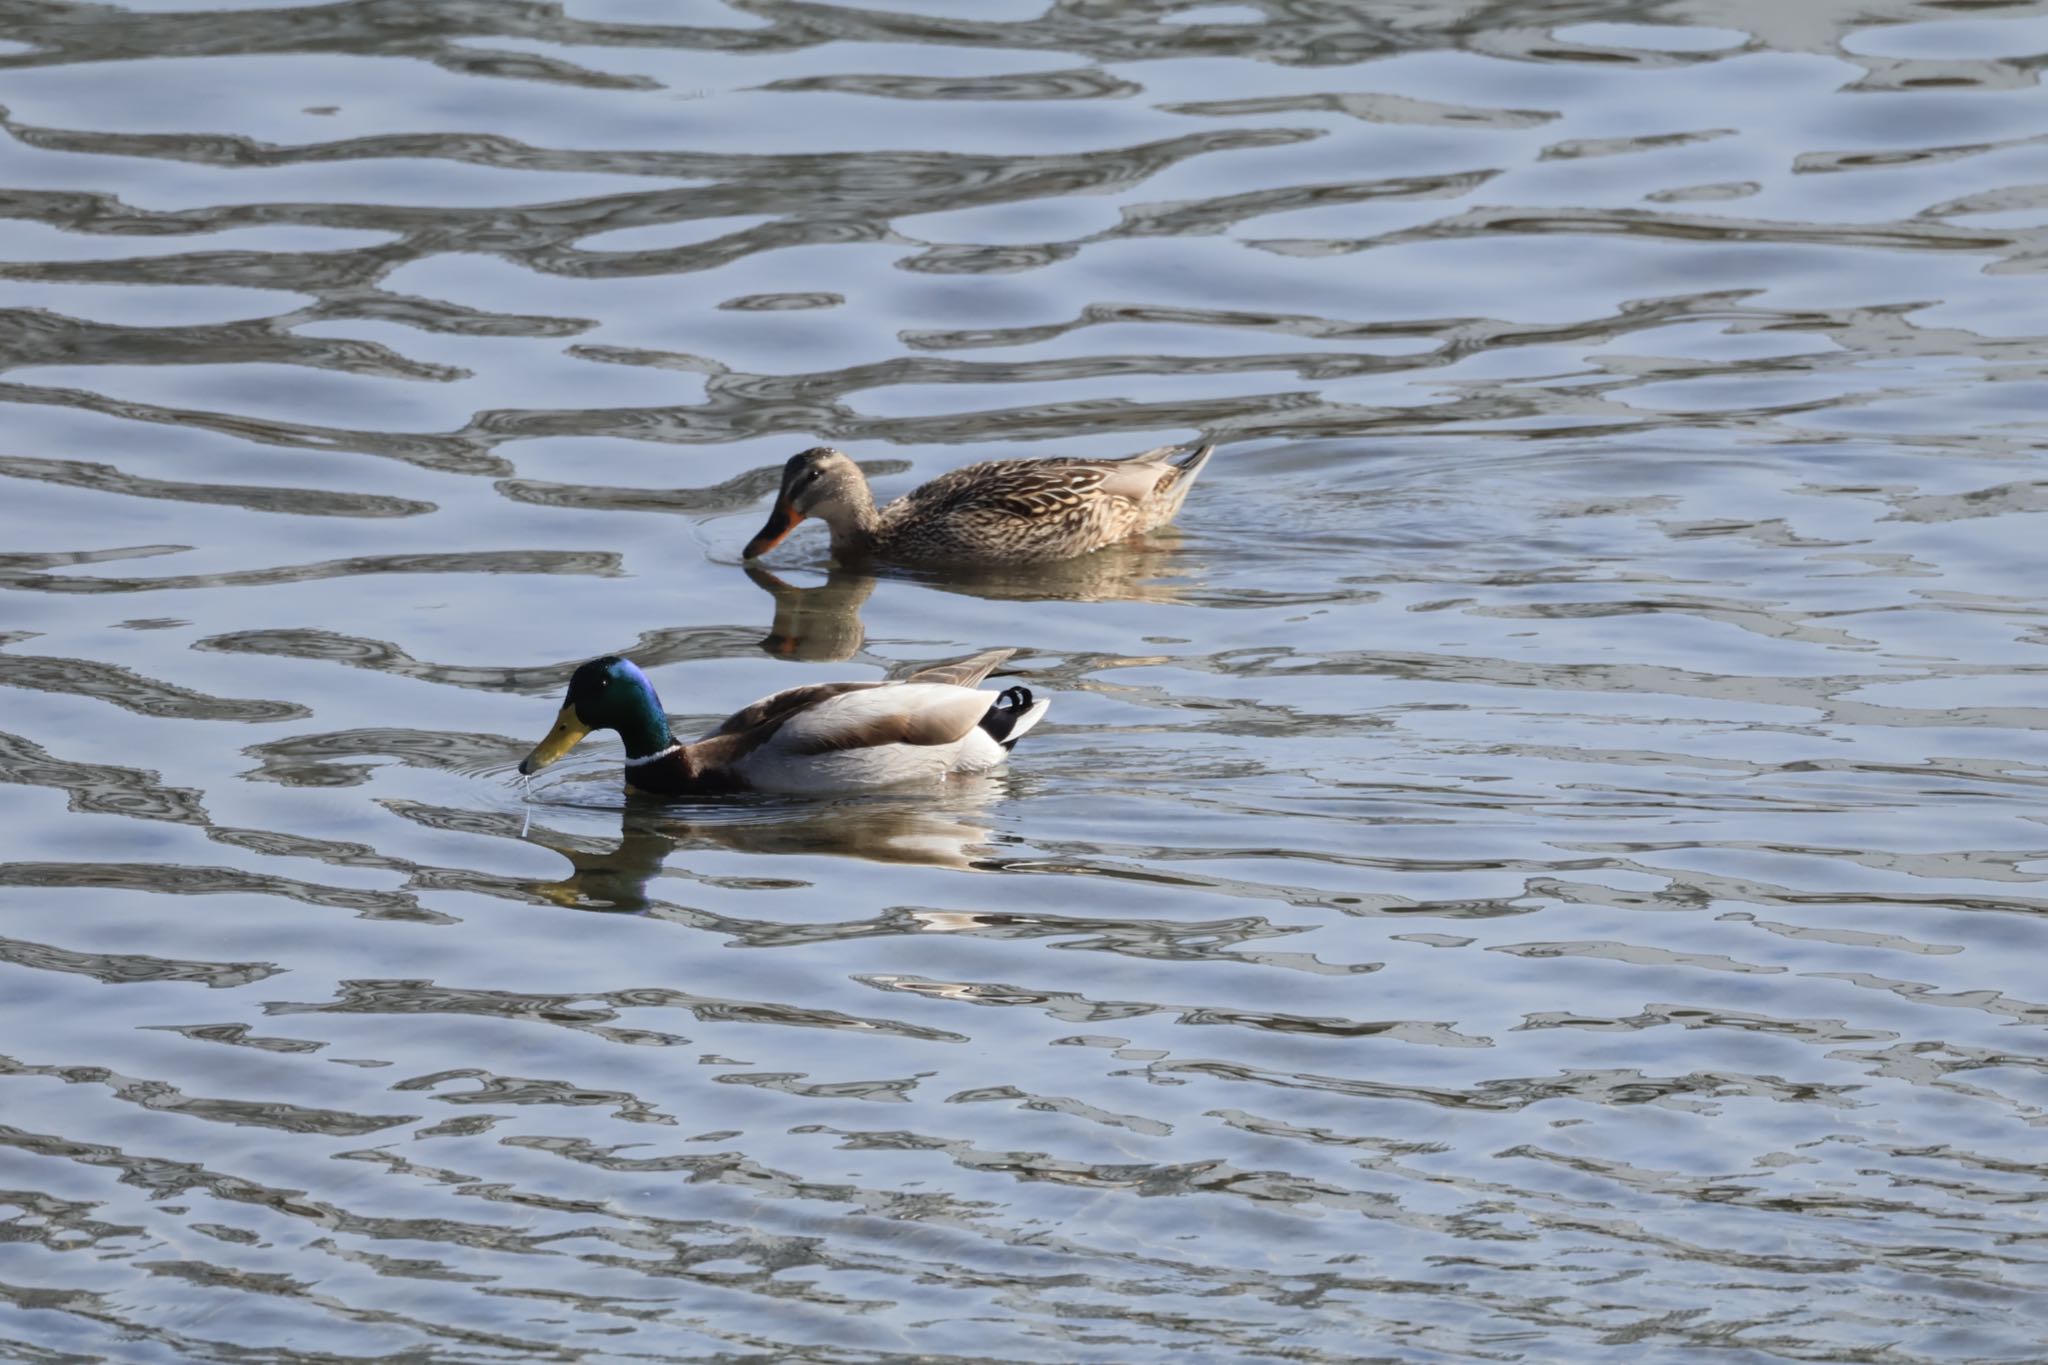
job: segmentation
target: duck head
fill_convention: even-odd
[[[553,727],[518,766],[521,775],[529,775],[555,762],[593,730],[616,730],[624,740],[629,759],[657,753],[673,743],[665,711],[648,678],[633,662],[615,655],[589,661],[575,670]]]
[[[748,559],[759,557],[778,544],[807,517],[820,517],[836,530],[860,524],[863,514],[872,515],[873,504],[863,474],[848,456],[832,447],[817,447],[792,456],[785,464],[782,482],[765,526],[747,544],[742,554]]]

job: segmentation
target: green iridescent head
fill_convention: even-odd
[[[520,774],[533,774],[557,760],[593,730],[615,730],[621,735],[629,758],[645,757],[669,747],[673,742],[665,711],[648,677],[630,660],[608,655],[580,666],[573,674],[553,728],[519,765]]]

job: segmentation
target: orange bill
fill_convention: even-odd
[[[759,533],[750,540],[743,551],[743,557],[749,559],[757,558],[776,546],[803,520],[783,497],[778,495],[767,522]]]

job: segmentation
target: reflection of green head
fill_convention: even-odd
[[[586,735],[595,730],[615,730],[621,735],[629,758],[644,757],[669,747],[673,741],[665,713],[649,679],[631,660],[608,655],[580,666],[573,674],[554,728],[521,764],[519,771],[530,775],[558,759]]]

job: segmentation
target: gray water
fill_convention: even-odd
[[[2021,1361],[2048,1358],[2048,896],[2044,401],[2048,396],[2048,5],[1891,0],[1338,4],[635,2],[253,5],[213,12],[0,0],[0,684],[0,1359],[28,1362],[943,1360]],[[798,681],[878,677],[998,645],[1053,710],[1002,776],[838,801],[626,802],[614,743],[594,741],[523,794],[511,766],[545,728],[575,662],[626,651],[691,724]],[[995,454],[1114,454],[1204,437],[1222,446],[1172,532],[1041,575],[856,577],[830,568],[815,525],[750,574],[737,559],[790,452],[828,440],[865,462],[883,493]]]

